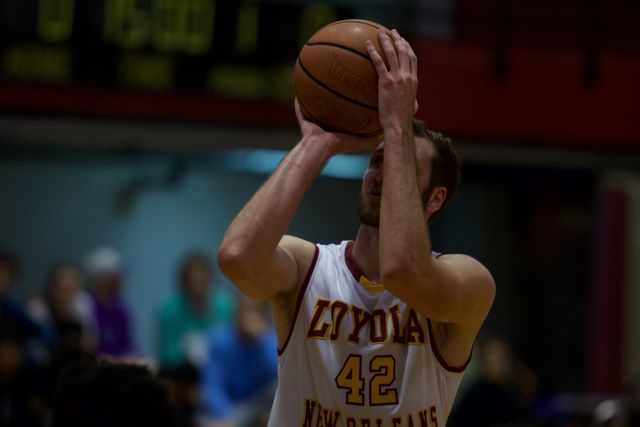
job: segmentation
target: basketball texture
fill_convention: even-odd
[[[294,72],[294,85],[302,113],[310,120],[318,124],[327,130],[345,132],[365,136],[370,136],[383,132],[378,117],[378,78],[376,70],[369,57],[365,44],[365,40],[371,40],[379,54],[387,61],[378,39],[378,29],[386,27],[370,21],[353,19],[334,22],[324,27],[314,34],[302,48],[297,59]]]

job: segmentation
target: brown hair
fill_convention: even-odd
[[[19,263],[16,257],[9,252],[5,252],[0,250],[0,267],[6,269],[13,279],[17,275],[19,268]]]
[[[421,137],[432,143],[435,149],[434,155],[432,159],[431,174],[428,187],[423,194],[423,202],[427,203],[434,188],[441,186],[446,188],[447,192],[447,196],[441,207],[438,211],[433,213],[429,220],[430,223],[439,215],[447,202],[453,198],[457,191],[460,181],[460,170],[461,164],[460,159],[453,147],[452,139],[440,133],[432,130],[428,128],[424,121],[417,119],[413,119],[413,126],[414,137]]]
[[[203,251],[194,251],[187,254],[182,260],[180,265],[178,274],[179,280],[181,286],[185,284],[188,278],[188,275],[191,269],[195,267],[199,267],[205,269],[209,274],[213,274],[212,271],[212,265],[209,257],[207,253]]]

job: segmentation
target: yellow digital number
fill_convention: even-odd
[[[168,52],[177,50],[183,41],[180,38],[184,31],[181,28],[182,23],[184,23],[184,17],[182,15],[183,8],[180,7],[180,0],[157,0],[153,2],[153,17],[156,25],[153,34],[153,42],[156,49],[162,51]]]
[[[260,14],[258,6],[254,1],[240,3],[238,11],[237,30],[235,48],[236,46],[236,52],[240,55],[249,55],[255,52],[257,45],[258,36],[259,18]]]
[[[370,371],[376,374],[371,378],[370,387],[370,405],[389,405],[398,403],[397,389],[389,387],[395,379],[395,359],[391,356],[377,356],[372,359],[370,363]]]
[[[74,0],[39,0],[37,10],[37,23],[38,33],[41,39],[47,42],[61,42],[68,39],[73,29],[74,13]]]
[[[156,49],[167,52],[178,51],[190,54],[202,54],[210,49],[213,37],[213,26],[215,7],[213,0],[156,0],[153,4],[153,15],[156,26],[153,36],[153,42]]]
[[[350,355],[347,359],[342,369],[335,379],[336,384],[338,388],[345,389],[347,390],[346,400],[347,404],[360,405],[364,405],[364,388],[365,382],[361,375],[362,356],[357,355]]]
[[[183,47],[183,52],[190,54],[201,54],[206,52],[211,48],[213,37],[215,10],[215,5],[213,0],[191,0],[187,2],[189,11],[187,31],[186,42]]]
[[[131,49],[138,49],[144,46],[148,42],[149,36],[149,18],[148,13],[141,5],[139,0],[105,0],[104,28],[103,32],[105,40],[116,44],[124,48]]]
[[[299,44],[300,46],[304,45],[309,38],[318,30],[322,27],[336,20],[336,14],[334,10],[331,6],[324,4],[310,4],[303,9],[301,19],[301,31],[299,37]]]
[[[398,394],[396,388],[390,387],[395,380],[395,359],[390,355],[381,355],[373,358],[370,363],[369,372],[373,374],[370,379],[369,384],[369,402],[371,406],[382,405],[393,405],[398,403]],[[337,387],[347,390],[346,400],[347,404],[360,405],[364,405],[364,395],[365,381],[362,376],[362,357],[359,355],[350,355],[347,359],[342,369],[335,379]]]
[[[118,82],[126,86],[154,90],[163,90],[171,88],[173,81],[173,63],[172,59],[169,55],[153,54],[149,54],[133,51],[135,52],[126,51],[119,56],[118,61]]]

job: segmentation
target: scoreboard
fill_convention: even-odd
[[[187,96],[290,102],[293,95],[292,70],[299,48],[316,30],[330,22],[355,16],[353,7],[303,1],[249,0],[0,0],[0,111],[11,111],[10,92],[20,88],[33,99],[51,94],[81,98],[84,89],[106,96],[115,93],[128,95],[123,99],[137,102],[136,96],[150,94],[161,100],[163,95],[176,94]],[[75,109],[82,114],[83,106],[81,100]]]

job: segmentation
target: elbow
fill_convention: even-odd
[[[261,300],[270,300],[273,296],[268,286],[263,286],[262,265],[258,265],[253,261],[258,257],[253,253],[249,252],[248,247],[241,242],[231,242],[223,240],[216,254],[218,266],[221,272],[244,294],[252,299]]]
[[[247,257],[241,249],[232,245],[221,245],[217,252],[217,262],[220,270],[240,291],[249,296],[255,298],[253,287],[246,285],[251,283],[252,272],[247,262]]]
[[[217,252],[217,263],[222,273],[233,282],[236,283],[249,275],[248,266],[246,261],[248,257],[242,247],[239,245],[223,241]]]

